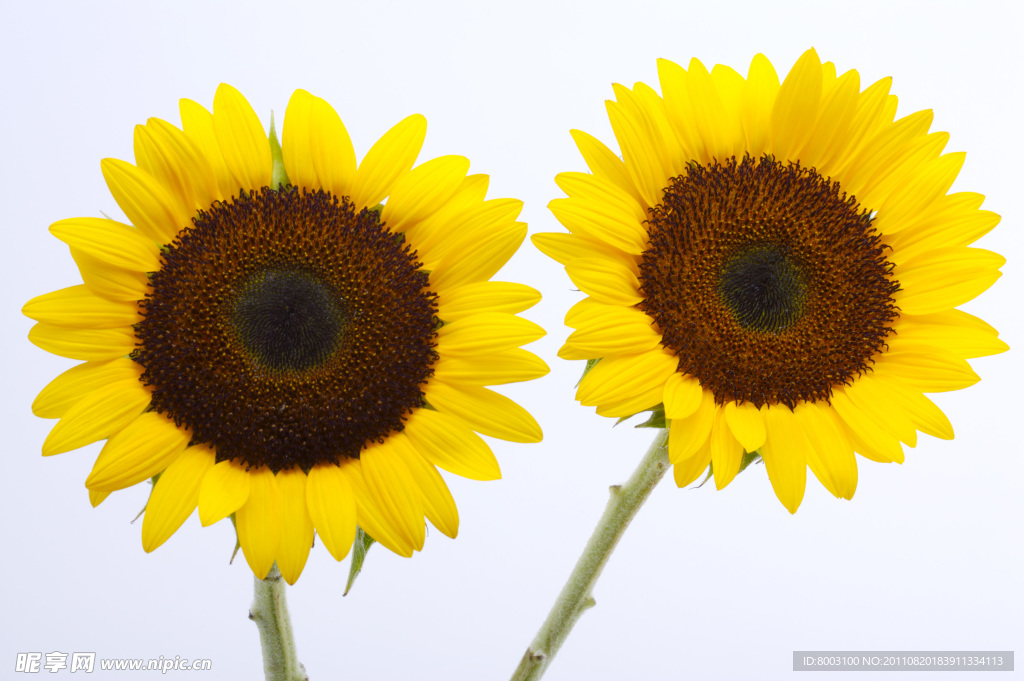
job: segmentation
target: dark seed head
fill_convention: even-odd
[[[900,286],[891,276],[892,264],[886,259],[886,249],[871,224],[871,213],[841,191],[839,185],[798,164],[784,165],[767,156],[758,160],[747,158],[703,166],[694,164],[666,188],[662,202],[650,212],[649,243],[640,264],[641,308],[655,320],[665,346],[678,356],[679,370],[694,376],[722,403],[727,401],[795,405],[802,401],[829,400],[833,386],[844,384],[871,368],[872,356],[881,351],[898,315],[893,296]]]
[[[358,457],[363,447],[403,428],[404,416],[422,404],[422,385],[431,374],[435,358],[436,302],[415,253],[380,222],[376,210],[355,211],[350,201],[320,191],[309,193],[290,188],[279,192],[263,189],[201,211],[191,227],[165,248],[161,269],[151,275],[151,289],[142,303],[143,319],[136,327],[137,345],[133,358],[144,367],[143,381],[152,388],[152,406],[192,432],[193,441],[214,446],[219,461],[232,459],[253,467],[266,465],[275,471]]]

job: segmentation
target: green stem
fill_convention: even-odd
[[[266,578],[262,580],[254,578],[254,599],[248,616],[258,626],[263,656],[265,677],[266,681],[308,681],[308,677],[303,666],[298,660],[285,597],[285,583],[275,562]]]
[[[624,485],[610,487],[611,497],[600,520],[547,618],[527,650],[512,677],[512,681],[535,681],[540,678],[584,611],[595,604],[591,592],[604,567],[622,535],[635,515],[669,467],[667,452],[668,429],[661,429],[639,466]]]

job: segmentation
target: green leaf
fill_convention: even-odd
[[[356,578],[360,573],[368,550],[375,540],[363,531],[362,527],[357,527],[356,537],[353,545],[349,576],[343,596],[347,595],[353,585]]]

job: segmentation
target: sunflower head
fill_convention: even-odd
[[[304,566],[316,533],[338,561],[346,556],[360,527],[373,539],[406,557],[424,546],[424,518],[450,537],[458,532],[458,512],[438,468],[483,481],[501,476],[495,458],[478,433],[520,442],[540,441],[540,428],[525,410],[486,386],[536,378],[548,372],[544,362],[519,347],[544,335],[539,327],[515,315],[539,301],[539,293],[524,285],[489,281],[525,238],[518,200],[485,200],[487,176],[468,174],[469,160],[449,155],[414,166],[427,126],[418,114],[404,119],[377,141],[358,164],[343,121],[325,101],[299,89],[288,103],[281,146],[237,90],[222,84],[211,112],[188,99],[181,102],[182,127],[154,119],[135,129],[135,165],[106,158],[101,166],[111,192],[131,224],[93,217],[61,220],[50,231],[68,245],[83,275],[83,284],[35,298],[23,312],[38,321],[29,339],[48,351],[83,362],[51,381],[32,405],[37,416],[60,419],[42,447],[48,456],[107,439],[86,484],[94,506],[113,491],[156,477],[142,526],[143,547],[150,552],[169,538],[197,507],[204,526],[234,514],[240,545],[256,576],[263,578],[276,560],[286,581],[295,582]]]
[[[575,329],[559,353],[562,358],[590,360],[576,398],[606,416],[626,417],[651,408],[664,415],[669,429],[669,455],[678,485],[689,485],[711,466],[717,488],[725,487],[754,455],[762,457],[778,498],[793,513],[803,498],[807,466],[834,495],[852,499],[858,477],[855,453],[878,462],[903,462],[902,442],[915,447],[917,431],[952,439],[950,422],[923,393],[960,389],[979,380],[965,360],[1006,350],[991,326],[955,308],[978,295],[998,278],[1002,256],[968,246],[998,223],[998,215],[980,209],[981,195],[947,193],[963,162],[963,153],[942,153],[949,135],[930,131],[930,110],[895,119],[896,97],[889,94],[890,78],[862,89],[856,70],[840,74],[811,49],[803,55],[782,82],[765,56],[755,56],[746,77],[721,64],[709,71],[696,59],[686,69],[663,59],[658,64],[661,94],[641,82],[631,89],[617,85],[607,108],[622,158],[584,132],[572,132],[591,173],[563,173],[555,179],[568,196],[549,205],[570,234],[536,234],[534,244],[561,264],[586,297],[567,313],[566,324]]]

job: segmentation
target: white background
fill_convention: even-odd
[[[228,564],[235,537],[228,521],[203,530],[194,516],[167,544],[149,556],[141,550],[140,523],[130,524],[149,493],[144,485],[116,494],[94,511],[83,485],[100,445],[43,460],[39,448],[53,422],[35,418],[28,408],[37,391],[70,363],[29,345],[20,306],[33,296],[80,282],[66,247],[47,233],[48,224],[65,217],[119,213],[99,174],[101,157],[132,159],[132,127],[154,115],[177,123],[177,99],[186,96],[209,106],[219,81],[235,84],[268,124],[271,109],[281,118],[292,89],[303,87],[333,103],[347,124],[359,155],[401,117],[420,111],[430,122],[421,160],[452,152],[470,157],[473,171],[491,174],[490,197],[520,197],[532,232],[561,229],[544,206],[559,193],[553,175],[585,168],[567,131],[580,127],[613,144],[603,104],[614,82],[656,84],[656,57],[729,64],[744,74],[754,53],[765,52],[782,76],[809,45],[843,71],[856,67],[864,85],[891,74],[902,114],[933,107],[936,129],[952,133],[948,150],[970,152],[954,189],[984,193],[1003,223],[980,244],[1010,258],[1000,282],[966,309],[995,324],[1011,347],[1021,345],[1022,96],[1019,3],[889,2],[582,2],[451,3],[431,2],[276,3],[5,3],[2,60],[2,283],[3,415],[0,677],[13,679],[16,652],[95,651],[99,657],[211,658],[215,669],[195,678],[257,679],[262,673],[256,628],[246,619],[253,579],[243,558]],[[835,500],[811,477],[802,508],[792,517],[775,498],[762,465],[749,469],[725,490],[678,490],[669,479],[657,489],[623,540],[595,591],[597,607],[586,613],[549,671],[547,679],[790,679],[792,650],[1023,650],[1022,586],[1021,356],[1018,351],[972,362],[983,381],[971,389],[935,397],[957,429],[953,442],[923,436],[902,467],[861,461],[859,489],[853,502]],[[301,658],[313,679],[504,679],[514,669],[603,509],[609,484],[625,481],[654,434],[600,418],[571,399],[582,364],[556,359],[566,307],[579,298],[562,270],[527,244],[498,278],[532,283],[545,300],[526,315],[550,331],[533,349],[553,367],[547,378],[505,390],[536,414],[547,436],[538,446],[493,442],[505,477],[489,484],[447,476],[463,520],[457,541],[432,530],[424,551],[407,560],[375,546],[351,595],[341,598],[347,570],[318,545],[289,597]],[[813,672],[799,679],[838,678]]]

